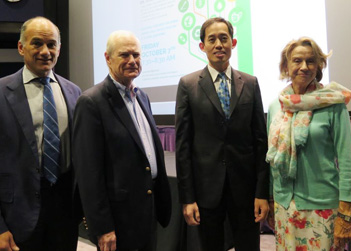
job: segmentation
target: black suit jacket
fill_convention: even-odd
[[[250,214],[253,218],[253,210],[254,198],[268,199],[269,169],[265,159],[267,148],[267,139],[265,122],[259,86],[256,77],[232,69],[232,77],[230,111],[230,118],[227,122],[211,77],[207,67],[205,69],[195,72],[181,78],[178,87],[176,110],[176,163],[180,203],[187,204],[195,202],[201,207],[212,208],[217,206],[222,196],[226,175],[229,179],[231,190],[238,207],[250,209]]]
[[[91,240],[96,243],[98,236],[115,230],[117,238],[117,248],[142,248],[150,238],[153,217],[152,212],[155,205],[157,219],[163,226],[167,226],[171,213],[171,201],[169,184],[165,169],[163,150],[156,129],[147,95],[140,90],[137,94],[137,99],[150,125],[152,131],[157,159],[158,175],[155,182],[154,189],[148,160],[144,151],[143,146],[127,108],[117,88],[108,75],[104,81],[84,92],[77,102],[74,119],[74,163],[82,200],[83,208],[87,221]]]
[[[0,234],[9,230],[13,234],[15,242],[20,242],[24,241],[29,237],[36,225],[40,211],[40,170],[37,146],[32,117],[24,87],[21,69],[16,73],[0,79]],[[74,108],[77,99],[80,94],[80,89],[71,82],[55,74],[55,76],[61,88],[67,107],[69,123],[71,127]],[[72,190],[73,180],[72,171],[69,171],[58,180],[58,184],[63,188],[62,193],[63,198],[67,201],[67,208],[61,208],[69,214],[72,212]]]

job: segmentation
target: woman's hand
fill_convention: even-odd
[[[268,215],[267,222],[270,228],[274,231],[275,227],[275,223],[274,208],[274,201],[275,200],[271,199],[269,201],[269,211]]]

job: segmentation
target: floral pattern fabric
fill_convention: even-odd
[[[313,114],[313,110],[318,109],[340,103],[349,103],[351,96],[351,91],[339,84],[332,82],[323,88],[323,85],[317,82],[313,82],[309,86],[304,95],[294,94],[292,83],[288,86],[280,93],[279,98],[281,105],[281,112],[277,113],[273,119],[270,127],[268,139],[268,149],[266,161],[270,163],[272,170],[272,174],[274,178],[280,175],[284,178],[290,178],[295,179],[297,167],[296,150],[298,146],[302,146],[306,143],[308,135],[308,130]]]
[[[274,206],[275,220],[276,251],[280,251],[332,251],[340,251],[345,249],[338,249],[333,245],[334,239],[334,223],[337,213],[337,209],[311,210],[297,210],[294,200],[292,200],[288,209],[286,209],[279,204],[275,202]]]

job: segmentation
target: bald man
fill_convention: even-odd
[[[171,203],[170,190],[165,168],[163,149],[158,136],[148,97],[145,93],[133,84],[133,80],[138,77],[141,71],[141,48],[140,43],[134,35],[127,31],[116,31],[111,34],[108,40],[105,55],[106,62],[110,72],[103,81],[83,93],[77,103],[74,119],[74,162],[84,211],[87,221],[91,240],[103,251],[141,250],[143,251],[156,250],[156,219],[164,227],[168,225],[171,213]]]
[[[17,72],[4,78],[0,79],[0,222],[0,250],[4,251],[16,250],[27,251],[40,250],[75,251],[77,246],[78,232],[78,218],[73,213],[74,197],[74,184],[70,146],[71,127],[74,107],[77,99],[81,92],[79,88],[71,82],[56,74],[52,70],[56,63],[60,52],[60,32],[56,25],[44,17],[36,17],[25,22],[22,27],[18,47],[19,54],[24,57],[24,67]],[[51,90],[51,105],[55,114],[55,123],[45,123],[45,90]],[[51,146],[44,142],[48,131],[55,131],[56,144],[53,165],[48,166],[47,160],[52,157],[52,151],[48,150]]]

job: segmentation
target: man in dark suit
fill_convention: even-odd
[[[36,17],[25,22],[22,27],[18,48],[19,53],[24,57],[25,66],[19,71],[0,80],[0,225],[0,250],[46,250],[76,250],[78,237],[78,222],[73,213],[73,180],[70,148],[71,122],[76,101],[80,93],[80,89],[71,82],[56,74],[52,70],[56,63],[60,50],[60,36],[58,28],[46,18]],[[45,144],[47,129],[57,131],[56,165],[54,166],[55,176],[49,176],[47,167],[49,163],[45,160],[44,155],[51,157]],[[52,90],[51,103],[57,115],[55,129],[44,123],[46,117],[44,108],[45,88]],[[39,78],[43,79],[47,77],[46,88]]]
[[[236,46],[237,41],[233,37],[233,26],[223,18],[211,18],[203,24],[200,33],[201,40],[200,49],[206,53],[209,61],[208,66],[202,70],[190,74],[181,78],[178,87],[176,107],[176,162],[180,201],[183,205],[183,214],[188,225],[193,226],[199,225],[200,237],[203,250],[216,251],[224,251],[224,235],[223,224],[227,215],[231,226],[236,251],[252,251],[259,250],[259,222],[265,219],[268,212],[268,187],[269,181],[268,174],[269,170],[265,160],[267,145],[266,129],[259,87],[256,78],[245,73],[232,69],[229,63],[232,49]]]
[[[141,73],[141,47],[139,41],[132,33],[125,31],[116,31],[111,34],[108,40],[105,57],[109,70],[109,75],[100,83],[91,88],[82,94],[78,101],[74,117],[74,161],[78,183],[81,194],[83,209],[86,217],[91,239],[102,251],[127,250],[155,250],[156,242],[156,219],[164,226],[168,225],[171,213],[171,203],[170,190],[166,173],[162,146],[159,140],[148,97],[143,91],[134,86],[133,81]]]

